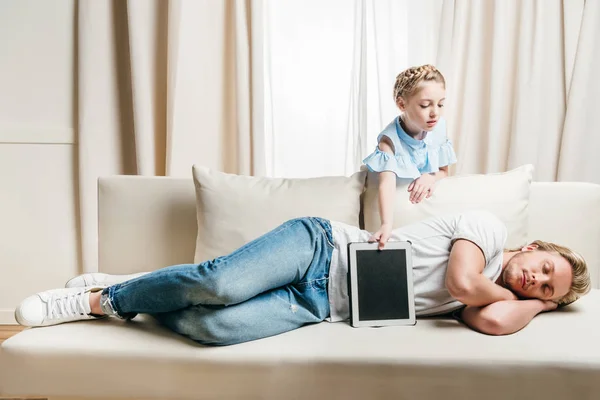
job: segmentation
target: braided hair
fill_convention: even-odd
[[[394,99],[397,104],[400,97],[406,99],[416,92],[420,83],[424,81],[434,81],[440,83],[445,87],[445,79],[438,69],[432,65],[427,64],[421,66],[413,67],[406,69],[397,76],[394,87]]]

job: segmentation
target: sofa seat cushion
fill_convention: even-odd
[[[227,347],[204,347],[164,329],[151,320],[140,317],[128,322],[115,319],[67,324],[26,330],[4,342],[0,359],[1,393],[5,395],[21,395],[158,398],[225,399],[235,398],[274,399],[290,398],[291,394],[305,398],[350,399],[385,398],[443,398],[480,399],[483,394],[490,399],[563,398],[592,399],[600,395],[600,290],[595,290],[572,306],[538,316],[524,330],[508,336],[494,337],[477,333],[450,319],[420,319],[415,327],[353,328],[345,323],[321,323],[269,338]]]

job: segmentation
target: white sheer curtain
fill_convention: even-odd
[[[267,176],[313,176],[327,174],[349,174],[357,170],[363,157],[373,150],[378,132],[398,113],[391,96],[395,76],[408,66],[434,63],[446,77],[448,136],[453,140],[459,159],[452,173],[484,173],[504,171],[526,163],[535,164],[535,179],[543,181],[568,180],[600,181],[599,166],[600,136],[593,134],[595,112],[600,104],[600,87],[597,72],[600,67],[600,0],[582,0],[367,0],[287,1],[265,0],[265,127]]]
[[[362,1],[334,0],[283,1],[267,0],[265,4],[265,103],[267,175],[278,177],[304,177],[322,175],[343,175],[346,171],[348,152],[354,145],[353,141],[356,127],[351,125],[351,114],[357,110],[355,80],[358,67],[355,52],[361,52],[360,36],[357,43],[355,30],[360,29],[361,7]]]
[[[440,0],[403,1],[391,0],[366,0],[366,35],[367,39],[366,54],[367,97],[366,105],[367,113],[366,140],[361,143],[361,159],[372,152],[377,144],[376,139],[380,132],[399,112],[393,97],[393,88],[396,76],[403,70],[411,66],[427,64],[435,64],[438,42],[442,4]]]
[[[392,91],[396,75],[402,70],[415,63],[433,63],[435,59],[441,3],[437,1],[383,0],[301,0],[287,1],[265,0],[265,109],[266,171],[269,176],[302,177],[326,175],[348,175],[358,170],[364,157],[374,149],[377,134],[398,112],[393,100]]]

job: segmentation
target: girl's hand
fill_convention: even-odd
[[[382,250],[383,249],[391,234],[391,225],[387,224],[382,224],[379,230],[375,233],[369,238],[368,242],[379,242],[378,250]]]
[[[414,205],[420,202],[424,199],[430,197],[433,192],[434,185],[436,181],[436,179],[433,175],[429,174],[424,174],[417,178],[408,186],[408,192],[412,192],[409,199]]]

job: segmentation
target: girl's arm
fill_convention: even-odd
[[[536,299],[529,299],[527,300],[509,300],[496,302],[483,307],[467,306],[462,313],[462,320],[471,328],[482,333],[493,335],[504,335],[511,334],[520,330],[526,326],[536,315],[544,311],[554,310],[558,305],[551,301],[544,301]]]
[[[380,229],[375,233],[372,236],[369,241],[379,241],[379,249],[383,249],[391,233],[393,225],[393,206],[395,201],[396,187],[396,176],[394,172],[390,171],[383,171],[379,173],[379,209],[381,221]],[[394,154],[392,147],[387,138],[383,137],[378,146],[380,150],[393,156]]]
[[[439,171],[431,174],[432,175],[433,175],[436,180],[437,181],[438,181],[448,176],[448,166],[442,166],[444,167],[439,167]]]
[[[428,198],[432,195],[434,188],[434,184],[438,181],[448,176],[448,166],[443,166],[445,167],[440,167],[438,172],[432,173],[425,173],[420,177],[416,179],[408,186],[408,190],[411,194],[409,200],[414,203],[418,203],[424,199]]]

